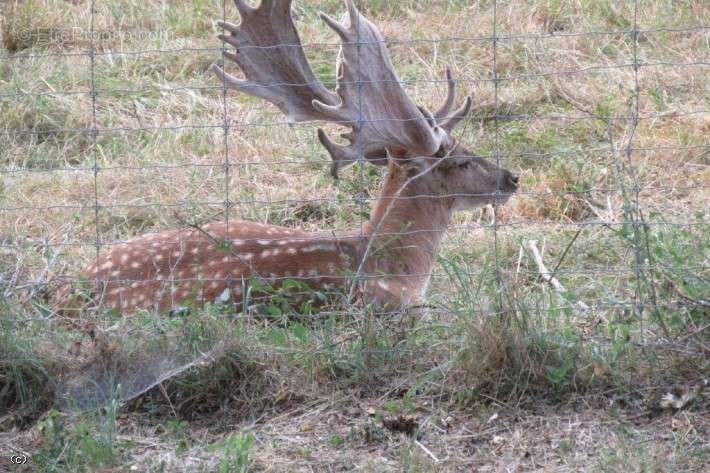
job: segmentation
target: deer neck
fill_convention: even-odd
[[[426,175],[412,180],[406,170],[399,166],[390,163],[388,176],[384,184],[380,197],[374,207],[371,219],[365,226],[365,238],[369,243],[369,250],[365,254],[365,271],[378,287],[375,292],[386,292],[381,298],[388,299],[396,305],[407,305],[422,296],[426,289],[440,244],[444,236],[453,214],[453,199],[436,197],[440,192]]]

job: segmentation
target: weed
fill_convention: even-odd
[[[0,302],[0,383],[3,387],[0,391],[0,412],[14,412],[18,417],[17,421],[21,423],[33,419],[52,402],[52,388],[55,381],[51,366],[35,350],[34,346],[37,340],[21,328],[19,319],[12,317],[5,302]]]
[[[249,432],[241,432],[237,434],[231,435],[224,440],[212,445],[209,450],[216,452],[221,451],[222,453],[221,458],[218,464],[218,471],[221,473],[246,473],[250,471],[252,462],[250,458],[251,451],[255,442],[255,437],[253,433]]]
[[[110,467],[118,464],[121,446],[117,439],[117,428],[116,421],[118,409],[118,402],[114,399],[104,407],[71,419],[54,410],[50,410],[37,426],[41,439],[40,447],[32,460],[45,471],[55,472],[64,471],[85,471],[97,467]]]

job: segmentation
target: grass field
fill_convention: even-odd
[[[696,0],[593,1],[589,0],[373,0],[357,2],[388,39],[396,68],[415,100],[433,110],[445,99],[444,67],[451,66],[461,91],[474,94],[474,111],[457,135],[470,148],[521,174],[522,191],[505,207],[458,215],[435,268],[427,307],[415,313],[376,317],[362,309],[335,307],[309,317],[295,313],[278,293],[266,316],[229,314],[217,306],[179,318],[145,312],[121,319],[110,313],[85,314],[99,341],[56,320],[47,301],[58,284],[95,257],[97,237],[103,247],[147,232],[226,218],[224,201],[234,202],[228,216],[315,230],[357,228],[369,212],[362,202],[376,196],[383,174],[375,167],[348,169],[337,182],[329,178],[329,158],[311,125],[285,126],[277,109],[232,91],[224,102],[221,84],[208,70],[221,57],[215,19],[239,19],[232,3],[215,0],[108,0],[97,3],[93,21],[89,2],[70,0],[11,0],[0,4],[0,244],[0,471],[373,471],[704,471],[710,463],[710,214],[710,4]],[[338,0],[295,0],[295,12],[307,55],[321,81],[333,81],[336,36],[317,18],[318,10],[339,15],[343,7]],[[535,240],[545,263],[566,290],[561,293],[542,279],[529,242]],[[10,454],[28,455],[26,466],[10,465]]]

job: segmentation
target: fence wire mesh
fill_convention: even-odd
[[[562,12],[527,11],[522,2],[359,2],[368,18],[381,25],[405,90],[429,108],[445,92],[444,65],[453,67],[460,96],[474,94],[474,111],[454,134],[479,157],[521,174],[521,187],[509,203],[455,215],[431,276],[430,291],[420,306],[431,325],[465,313],[484,318],[517,318],[532,311],[549,318],[563,313],[575,336],[585,337],[590,324],[602,323],[610,331],[597,335],[606,347],[619,324],[634,320],[639,343],[676,340],[680,333],[707,334],[710,257],[707,219],[710,142],[708,73],[710,33],[707,11],[673,20],[642,1],[625,2],[602,12],[599,26],[582,11],[576,18],[587,30],[578,31]],[[14,314],[16,324],[53,320],[52,294],[65,282],[81,282],[78,271],[93,259],[98,268],[101,254],[147,232],[203,226],[214,220],[238,226],[241,219],[324,232],[358,229],[363,235],[385,173],[367,162],[361,149],[359,162],[335,181],[327,177],[331,159],[317,143],[314,124],[289,124],[274,107],[228,88],[208,71],[212,62],[231,67],[220,57],[228,48],[217,46],[215,19],[237,22],[235,6],[224,0],[191,12],[194,23],[167,15],[157,22],[133,10],[123,21],[102,1],[73,7],[69,26],[51,17],[38,20],[19,3],[9,9],[3,25],[4,50],[0,56],[1,150],[0,159],[0,287],[3,309]],[[320,81],[332,89],[338,44],[318,21],[315,10],[341,11],[335,2],[303,2],[293,6],[304,48]],[[430,273],[364,274],[362,265],[344,280],[406,276],[425,278]],[[164,380],[159,375],[128,388],[135,395]],[[379,237],[408,238],[434,230],[383,232]],[[279,320],[286,315],[277,289],[278,301],[265,309]],[[249,310],[227,310],[219,315],[254,320]],[[311,353],[331,353],[333,339],[308,348]],[[437,8],[451,25],[440,24],[427,15],[427,8]],[[193,360],[160,352],[180,366],[192,366]],[[209,275],[179,282],[211,283],[222,279]],[[356,319],[340,326],[345,333],[366,323]],[[273,284],[294,278],[278,275],[261,280]],[[541,321],[541,332],[554,332],[560,326]],[[270,354],[284,356],[300,351],[292,346]],[[327,313],[350,314],[350,307],[331,307]],[[440,199],[478,196],[443,192]],[[368,311],[366,324],[383,329]],[[96,287],[107,283],[96,274]],[[170,371],[161,358],[160,372]]]

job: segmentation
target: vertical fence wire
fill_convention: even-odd
[[[99,291],[101,287],[100,254],[102,244],[101,237],[99,216],[100,212],[99,193],[99,187],[98,178],[100,170],[98,159],[98,132],[97,109],[97,94],[95,73],[96,53],[95,15],[96,13],[96,0],[91,0],[90,9],[90,48],[88,54],[90,62],[90,87],[91,109],[92,114],[91,121],[91,145],[93,162],[92,166],[93,178],[94,213],[95,225],[95,256],[96,278],[96,286]]]
[[[366,237],[366,218],[365,220],[367,200],[365,197],[368,191],[365,170],[365,164],[366,160],[362,140],[357,140],[357,164],[360,168],[358,172],[360,196],[356,196],[359,200],[359,232],[360,238],[364,240]],[[373,126],[363,120],[363,102],[362,93],[363,85],[361,71],[362,60],[361,55],[361,49],[363,44],[361,40],[361,33],[360,16],[359,12],[355,19],[356,46],[356,54],[355,77],[357,89],[357,106],[358,110],[357,125],[360,129],[366,126]],[[352,282],[352,285],[348,299],[351,303],[356,288],[364,289],[367,281],[364,275],[363,267],[359,267],[356,276],[356,280]]]
[[[230,198],[230,164],[229,139],[230,123],[228,114],[227,91],[226,75],[225,79],[222,83],[222,103],[223,121],[222,125],[223,129],[224,179],[224,199],[223,203],[224,209],[224,219],[226,227],[226,239],[230,234],[229,229],[230,213],[232,205]],[[222,21],[227,22],[227,11],[226,0],[222,0]],[[226,61],[224,61],[225,46],[224,42],[221,42],[221,57],[223,69],[226,71]],[[227,276],[227,290],[232,291],[231,272]],[[232,248],[230,243],[229,249]]]
[[[494,0],[493,4],[492,33],[491,37],[492,47],[492,79],[494,90],[494,110],[493,115],[494,137],[493,155],[496,165],[501,168],[500,136],[499,113],[499,90],[500,80],[497,69],[498,49],[498,0]],[[498,201],[497,197],[501,194],[501,178],[496,178],[496,189],[492,206],[493,220],[492,224],[493,232],[493,245],[494,257],[497,306],[495,312],[502,313],[504,318],[508,316],[503,309],[503,283],[501,275],[499,257],[498,212]]]
[[[659,323],[666,336],[671,336],[660,313],[658,313],[652,264],[650,260],[652,256],[649,250],[648,241],[648,227],[644,219],[641,202],[641,181],[633,157],[633,143],[640,121],[640,93],[639,70],[641,66],[638,48],[639,36],[638,13],[638,0],[634,0],[633,7],[633,24],[630,32],[632,39],[632,56],[633,86],[630,113],[627,119],[630,123],[630,128],[624,150],[626,169],[631,187],[631,192],[625,191],[628,196],[626,204],[626,220],[631,222],[633,237],[632,245],[634,254],[636,279],[635,300],[635,308],[639,322],[641,337],[646,337],[644,333],[647,304],[651,305],[651,314]],[[646,295],[648,291],[648,302]]]

